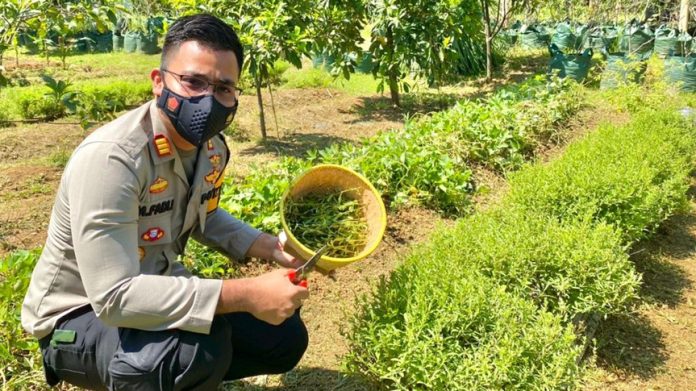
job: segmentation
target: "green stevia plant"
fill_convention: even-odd
[[[288,197],[284,213],[286,221],[291,232],[304,246],[316,251],[325,245],[328,247],[325,255],[338,258],[348,258],[353,257],[363,250],[367,242],[367,236],[368,226],[360,202],[350,196],[351,189],[346,190],[334,191],[322,193],[310,193],[300,197]]]
[[[683,119],[680,114],[671,110],[651,111],[636,113],[631,122],[623,126],[604,125],[581,141],[570,146],[562,157],[546,165],[532,166],[512,175],[510,179],[511,189],[505,202],[550,215],[563,221],[582,220],[591,220],[612,225],[620,230],[626,243],[632,243],[646,236],[668,217],[686,207],[690,172],[694,164],[694,153],[696,146],[696,129],[692,123]]]
[[[387,278],[381,280],[371,294],[360,299],[357,313],[351,317],[347,336],[350,348],[344,362],[346,370],[372,383],[374,389],[405,390],[554,389],[573,388],[583,370],[575,363],[580,348],[576,345],[572,327],[563,324],[559,317],[539,309],[530,301],[519,297],[475,271],[456,266],[454,274],[451,262],[441,262],[450,252],[446,249],[444,254],[433,258],[410,258]]]
[[[414,253],[408,259],[431,258],[450,265],[453,274],[462,270],[475,270],[512,291],[534,302],[540,307],[560,316],[566,323],[590,314],[605,315],[625,312],[636,296],[641,279],[629,259],[619,231],[604,224],[597,225],[583,221],[565,225],[552,217],[507,207],[479,213],[461,220],[452,228],[439,230],[432,237],[430,243]]]
[[[311,166],[309,162],[295,158],[287,157],[278,162],[267,165],[261,169],[257,169],[243,179],[237,180],[230,178],[225,179],[220,199],[220,206],[236,217],[259,229],[269,232],[276,233],[281,231],[280,214],[280,200],[294,178]]]

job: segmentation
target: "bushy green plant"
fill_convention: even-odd
[[[470,205],[470,196],[474,190],[472,172],[460,159],[450,157],[441,139],[426,129],[415,128],[401,132],[383,132],[376,136],[366,139],[358,146],[351,144],[335,145],[311,155],[309,159],[317,159],[322,162],[345,165],[365,175],[388,202],[394,206],[399,206],[409,202],[423,205],[447,213],[464,213]]]
[[[20,93],[16,102],[22,119],[52,119],[59,118],[65,114],[65,108],[61,102],[50,98],[43,92],[39,89],[31,89]]]
[[[225,179],[222,193],[220,199],[220,206],[236,217],[259,229],[272,233],[280,232],[281,227],[280,220],[280,199],[289,186],[290,182],[302,172],[311,166],[307,161],[288,157],[278,162],[270,164],[262,169],[256,170],[241,180]]]
[[[238,276],[238,272],[231,260],[215,250],[200,244],[194,240],[189,240],[186,247],[185,253],[182,259],[184,266],[195,275],[204,278],[233,278]]]
[[[126,109],[130,106],[140,104],[146,101],[152,97],[151,84],[147,82],[139,83],[114,82],[104,85],[85,86],[80,92],[78,96],[76,108],[76,113],[80,118],[83,128],[87,128],[92,121],[102,122],[114,119],[118,113]]]
[[[329,73],[322,69],[309,68],[293,72],[290,72],[285,76],[287,80],[283,87],[287,88],[321,88],[328,87],[333,80],[332,76]]]
[[[694,125],[686,121],[676,112],[667,110],[659,112],[651,111],[637,114],[629,124],[622,126],[602,125],[599,130],[578,143],[571,145],[561,158],[545,166],[531,166],[511,176],[511,189],[506,202],[551,215],[564,221],[588,219],[613,225],[622,231],[624,239],[630,243],[642,238],[668,217],[686,206],[689,173],[693,166],[696,142]]]
[[[560,316],[567,322],[586,314],[606,315],[625,311],[626,307],[636,296],[640,280],[622,245],[620,233],[611,227],[601,224],[596,226],[589,222],[562,224],[553,218],[507,207],[509,208],[494,209],[460,220],[455,227],[438,231],[431,239],[431,243],[411,255],[409,259],[429,258],[450,265],[450,275],[475,270],[551,312]]]
[[[479,101],[462,101],[449,110],[443,111],[407,124],[407,132],[413,128],[421,128],[437,134],[444,140],[446,135],[450,135],[447,149],[452,156],[457,156],[469,162],[481,164],[500,171],[507,171],[517,169],[529,158],[540,143],[555,139],[561,123],[579,110],[582,101],[577,84],[567,80],[554,79],[548,82],[544,78],[536,77],[526,82],[502,90],[487,99]]]
[[[3,381],[7,381],[6,385],[17,383],[16,379],[26,376],[27,372],[40,370],[41,366],[38,344],[35,338],[25,333],[21,326],[20,315],[21,307],[31,276],[32,271],[40,254],[40,249],[28,251],[16,251],[6,256],[0,260],[0,294],[3,298],[0,302],[0,371]]]
[[[457,273],[452,273],[453,262],[441,262],[452,253],[444,248],[444,253],[434,258],[411,257],[386,279],[381,280],[370,296],[362,298],[358,313],[350,318],[350,330],[347,336],[350,348],[345,360],[347,370],[367,379],[380,389],[401,390],[485,390],[516,389],[570,389],[578,380],[580,368],[574,363],[579,352],[571,327],[563,325],[560,318],[550,313],[537,309],[533,303],[508,292],[505,288],[471,270],[457,269]]]

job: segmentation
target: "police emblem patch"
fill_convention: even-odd
[[[217,168],[220,166],[221,162],[221,155],[219,154],[215,154],[208,157],[213,167]]]
[[[165,235],[165,233],[162,229],[158,227],[148,229],[145,233],[143,233],[141,237],[143,241],[152,242],[159,240]]]
[[[174,97],[169,97],[167,100],[166,105],[169,110],[173,112],[174,112],[178,109],[179,105],[179,101]]]

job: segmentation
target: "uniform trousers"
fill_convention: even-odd
[[[248,313],[233,313],[215,316],[209,335],[179,330],[149,331],[127,328],[109,327],[97,318],[89,305],[64,316],[57,324],[53,333],[39,340],[47,382],[52,386],[62,381],[88,389],[103,390],[215,390],[223,380],[232,380],[262,374],[276,374],[286,372],[295,367],[305,352],[308,342],[307,330],[297,310],[293,315],[277,327],[260,320]],[[53,335],[72,335],[74,330],[74,338],[53,338]]]

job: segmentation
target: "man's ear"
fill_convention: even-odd
[[[164,75],[159,68],[156,68],[151,71],[150,76],[152,83],[152,91],[155,96],[158,97],[162,94],[162,90],[164,86],[164,82],[163,79]]]

